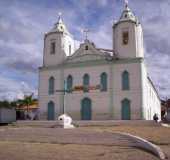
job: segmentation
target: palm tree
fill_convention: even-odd
[[[27,115],[28,117],[29,106],[33,104],[34,104],[33,96],[33,92],[32,94],[28,96],[24,96],[24,99],[22,101],[22,105],[27,106]]]

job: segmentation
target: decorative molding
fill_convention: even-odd
[[[139,63],[143,63],[144,62],[144,58],[125,58],[123,59],[118,59],[108,60],[104,59],[96,60],[80,61],[71,63],[63,63],[58,65],[52,66],[47,66],[39,67],[39,70],[40,72],[46,70],[56,70],[71,68],[82,67],[93,66],[108,65],[125,64]]]
[[[79,55],[72,58],[68,58],[65,62],[66,63],[81,62],[84,62],[94,60],[104,60],[107,58],[104,56],[102,56],[98,54],[86,54],[82,55]]]

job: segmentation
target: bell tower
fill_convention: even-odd
[[[69,55],[73,54],[75,46],[74,45],[74,40],[72,36],[68,31],[61,17],[61,13],[59,13],[58,21],[57,22],[54,26],[52,30],[45,34],[44,41],[44,48],[43,65],[46,66],[52,66],[57,65],[61,63],[65,60],[66,56],[71,56]]]
[[[113,28],[113,49],[115,53],[120,58],[127,58],[144,57],[143,35],[142,27],[138,20],[135,16],[131,10],[128,6],[128,4],[127,0],[126,0],[124,9],[118,22],[114,23]]]

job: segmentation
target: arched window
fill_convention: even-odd
[[[129,73],[126,71],[125,70],[122,74],[122,90],[129,90],[130,86],[129,85]]]
[[[88,46],[85,46],[85,50],[88,50]]]
[[[127,45],[129,40],[129,34],[128,31],[125,31],[122,33],[122,42],[123,42],[123,45]],[[126,16],[126,15],[125,15]],[[126,18],[126,17],[125,18]]]
[[[50,52],[51,54],[55,54],[56,49],[56,45],[55,42],[51,42],[50,47]]]
[[[100,77],[100,86],[101,86],[100,90],[103,91],[107,91],[107,74],[105,72],[101,74]]]
[[[51,94],[49,95],[54,94],[54,85],[55,81],[54,77],[50,77],[49,80],[49,94]]]
[[[90,78],[88,74],[85,74],[83,77],[83,82],[84,92],[88,92],[89,82],[90,84]]]
[[[73,79],[71,75],[70,74],[67,78],[67,89],[69,93],[72,92],[73,84]]]

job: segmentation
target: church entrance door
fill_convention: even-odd
[[[88,98],[84,98],[81,102],[81,119],[84,120],[91,120],[91,100]]]
[[[122,101],[122,120],[130,120],[131,118],[130,104],[130,101],[127,99],[126,99]]]
[[[48,112],[47,119],[50,120],[55,120],[55,107],[54,102],[50,101],[48,104]]]

